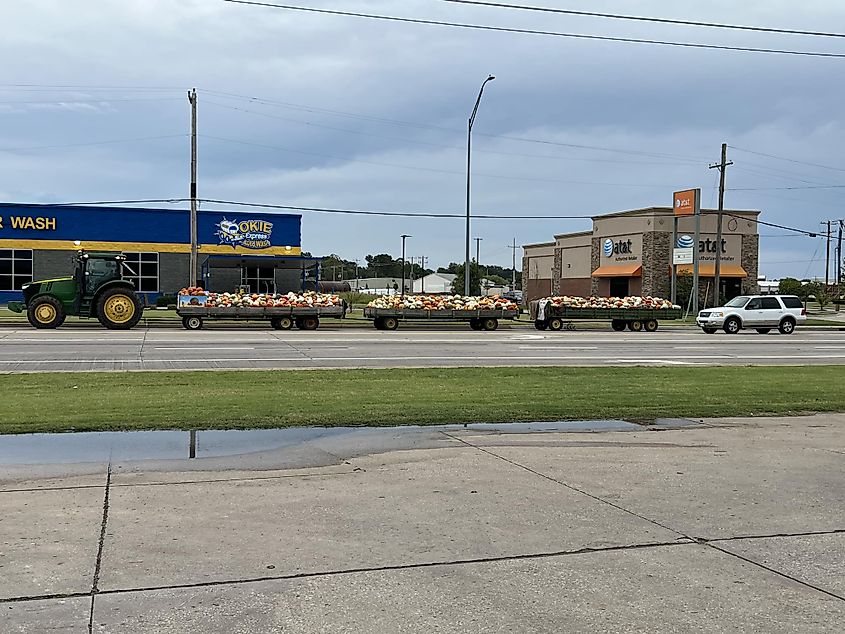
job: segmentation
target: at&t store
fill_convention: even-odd
[[[650,295],[666,298],[670,297],[672,256],[673,248],[695,247],[695,216],[679,217],[676,244],[672,245],[674,216],[673,207],[653,207],[592,217],[592,230],[558,235],[548,242],[524,245],[523,274],[526,300],[552,295],[603,296]],[[759,239],[757,220],[760,212],[748,210],[726,210],[723,216],[721,241],[717,240],[717,211],[701,210],[700,238],[698,242],[700,286],[703,306],[705,293],[713,303],[716,254],[720,251],[720,277],[721,295],[727,298],[757,292]],[[692,265],[677,265],[679,275],[692,274]]]

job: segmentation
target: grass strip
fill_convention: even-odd
[[[377,370],[239,371],[119,373],[57,373],[0,375],[0,433],[152,429],[242,429],[310,425],[337,426],[427,424],[619,418],[645,420],[661,417],[710,417],[845,411],[845,366],[755,367],[507,368],[399,369]]]

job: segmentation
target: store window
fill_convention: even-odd
[[[123,264],[123,278],[128,281],[132,282],[135,287],[136,291],[144,293],[157,293],[159,290],[159,254],[154,252],[129,252],[123,254],[127,257]]]
[[[275,292],[275,270],[273,267],[251,266],[242,267],[241,285],[249,288],[249,293],[270,293]]]
[[[32,268],[33,254],[32,250],[10,249],[0,249],[0,291],[19,291],[23,285],[32,281]]]

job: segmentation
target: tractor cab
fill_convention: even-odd
[[[82,290],[82,297],[92,295],[106,282],[122,279],[123,268],[126,258],[122,253],[102,252],[81,252],[76,257],[76,270],[75,275],[77,283]]]
[[[131,282],[123,279],[126,256],[115,252],[93,252],[79,251],[74,260],[73,276],[36,281],[22,287],[24,302],[10,302],[7,307],[14,312],[26,312],[30,323],[37,328],[55,328],[61,325],[69,315],[87,318],[96,317],[104,327],[111,329],[128,329],[137,324],[142,315],[142,306]]]

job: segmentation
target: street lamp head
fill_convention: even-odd
[[[486,81],[491,81],[496,79],[496,77],[491,74],[492,75],[489,75]]]

